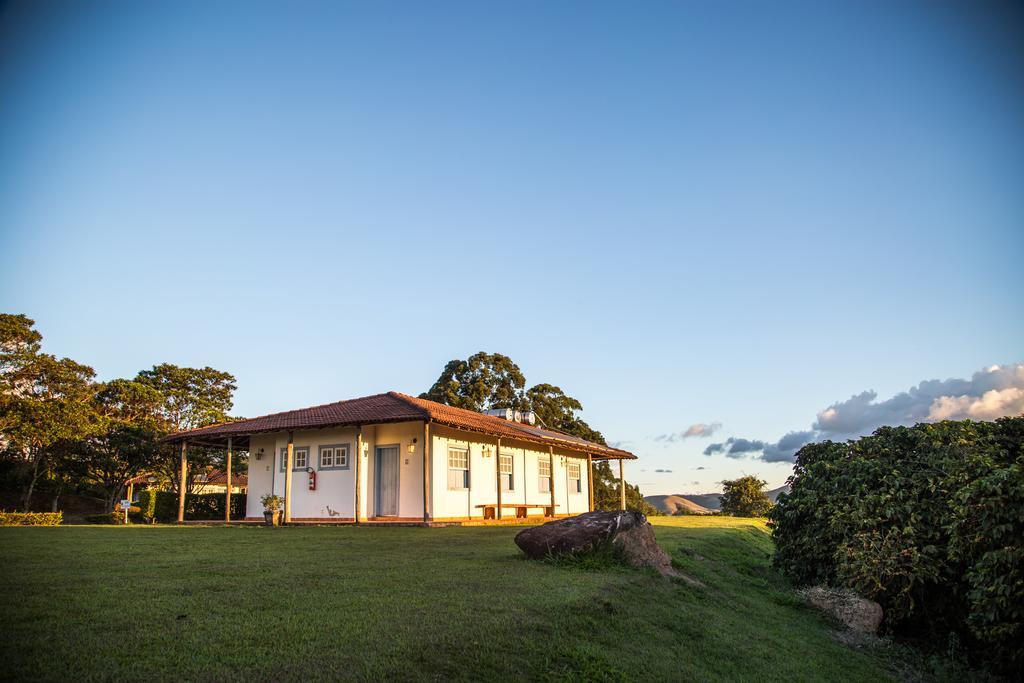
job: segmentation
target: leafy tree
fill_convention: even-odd
[[[158,391],[163,398],[163,404],[159,411],[165,428],[170,432],[185,431],[229,420],[228,413],[233,404],[233,394],[236,388],[236,381],[233,375],[209,367],[199,368],[180,367],[172,364],[164,363],[147,370],[139,372],[135,380]]]
[[[236,388],[235,376],[209,367],[199,368],[180,367],[172,364],[164,363],[139,373],[134,381],[155,390],[163,397],[157,412],[160,434],[166,434],[184,431],[231,420],[228,414],[233,404],[233,394]],[[162,478],[169,482],[172,490],[177,493],[179,481],[180,452],[177,447],[161,444],[156,455],[157,468]],[[210,467],[213,460],[213,454],[205,450],[198,450],[190,454],[190,464],[197,472]],[[186,493],[192,492],[194,478],[189,477]]]
[[[548,428],[559,431],[602,444],[606,443],[602,434],[592,428],[576,414],[582,410],[582,404],[576,399],[566,395],[560,387],[542,383],[532,387],[525,392],[525,403],[537,416],[542,424]]]
[[[479,352],[464,360],[453,360],[448,362],[441,374],[428,391],[419,397],[453,406],[475,411],[497,408],[522,409],[526,407],[523,390],[525,383],[523,374],[517,365],[506,355]]]
[[[97,392],[94,403],[96,412],[100,419],[100,427],[94,435],[80,443],[81,457],[86,469],[86,477],[104,491],[107,510],[111,511],[121,495],[127,480],[140,474],[154,465],[159,451],[158,438],[161,426],[159,412],[164,400],[162,395],[152,387],[137,381],[118,379],[107,383]]]
[[[41,475],[51,471],[56,461],[54,453],[93,429],[95,421],[91,408],[94,370],[67,358],[60,359],[40,352],[41,336],[34,328],[34,321],[23,315],[0,314],[0,431],[4,451],[21,465],[25,486],[23,504],[25,511],[30,509],[32,495]]]
[[[721,509],[723,513],[740,517],[764,517],[772,507],[772,503],[764,492],[766,482],[755,477],[749,475],[733,480],[728,480],[723,482],[724,489],[721,498]]]

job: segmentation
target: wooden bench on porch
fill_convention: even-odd
[[[501,503],[500,508],[514,508],[516,512],[516,518],[526,518],[529,509],[542,509],[545,517],[554,517],[554,510],[558,505],[542,504]],[[494,504],[482,504],[475,507],[482,508],[484,513],[483,519],[495,519],[498,505]]]

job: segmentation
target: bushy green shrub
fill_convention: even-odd
[[[789,494],[782,494],[769,516],[776,547],[774,563],[800,584],[825,584],[852,589],[883,604],[889,627],[934,636],[955,633],[974,653],[1007,672],[1024,670],[1024,470],[1024,417],[987,422],[944,422],[878,430],[871,436],[843,444],[826,442],[808,445],[798,452]]]
[[[223,520],[225,516],[225,495],[221,493],[197,494],[186,496],[186,519],[205,520]],[[246,494],[232,494],[231,499],[231,519],[243,519],[246,511]]]
[[[87,524],[101,524],[110,525],[123,524],[123,513],[121,512],[114,511],[112,512],[102,513],[84,516],[83,519]]]
[[[174,523],[177,519],[178,497],[171,491],[144,491],[139,494],[139,504],[142,519],[148,522]],[[221,493],[186,495],[185,516],[187,520],[224,520],[225,495]],[[243,519],[246,511],[246,494],[231,494],[231,519]]]
[[[140,509],[139,516],[141,521],[151,524],[158,520],[157,505],[158,495],[160,492],[152,490],[139,491],[137,505]]]
[[[63,512],[47,513],[34,513],[10,512],[0,511],[0,526],[57,526],[61,524],[63,520]]]
[[[125,515],[119,504],[114,511],[86,516],[82,519],[90,524],[108,524],[121,525],[125,524]],[[139,507],[133,505],[128,508],[129,521],[137,523],[141,520],[141,511]]]

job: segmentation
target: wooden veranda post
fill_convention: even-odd
[[[361,467],[363,444],[362,426],[358,425],[355,454],[355,487],[354,498],[355,502],[354,511],[354,523],[358,525],[360,521],[361,499]]]
[[[285,524],[289,524],[291,520],[292,486],[292,471],[294,463],[294,453],[293,432],[289,430],[288,437],[286,459],[285,482],[285,493],[284,516]]]
[[[423,520],[425,524],[428,520],[428,480],[429,452],[430,444],[429,421],[424,421],[424,426],[423,461]]]
[[[187,440],[183,440],[181,444],[180,459],[179,492],[179,501],[177,523],[184,523],[185,505],[185,499],[187,484]]]
[[[554,474],[555,468],[554,461],[553,446],[549,446],[549,487],[550,493],[551,515],[553,518],[555,515],[555,479]]]
[[[594,511],[594,498],[593,475],[592,455],[588,453],[587,455],[588,489],[588,511]]]
[[[227,445],[226,470],[226,493],[225,516],[225,522],[231,522],[231,512],[230,508],[231,502],[231,490],[232,468],[232,438],[228,436]]]
[[[501,438],[498,436],[495,454],[496,479],[497,495],[497,505],[495,511],[495,515],[496,519],[502,519],[502,492],[501,457]]]
[[[619,460],[619,472],[620,506],[620,510],[626,510],[626,499],[624,475],[624,461],[621,457]]]

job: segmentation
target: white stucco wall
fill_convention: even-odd
[[[420,519],[423,513],[422,488],[424,434],[422,421],[363,427],[364,454],[356,454],[357,432],[355,428],[297,431],[294,435],[294,448],[309,447],[309,465],[317,471],[317,489],[308,491],[308,474],[304,471],[293,471],[292,492],[292,518],[297,519],[352,519],[354,510],[355,458],[362,457],[361,515],[365,520],[377,514],[375,458],[377,446],[397,445],[399,449],[399,518]],[[431,461],[428,473],[428,499],[431,519],[482,517],[484,512],[476,506],[497,503],[495,437],[431,425]],[[276,495],[284,495],[285,474],[281,469],[282,449],[287,448],[287,432],[251,437],[250,444],[247,517],[262,517],[261,497],[272,490]],[[532,444],[503,441],[502,452],[513,455],[514,489],[502,493],[502,503],[523,502],[532,505],[550,505],[550,493],[540,491],[539,459],[548,455],[547,451]],[[553,462],[556,514],[575,514],[588,510],[587,462],[585,458],[556,449]],[[465,446],[469,449],[470,485],[469,490],[449,490],[448,485],[448,444]],[[321,445],[349,444],[349,468],[340,470],[320,470],[318,456]],[[580,463],[581,492],[569,491],[567,473],[568,462]],[[484,447],[490,448],[491,456],[484,457]],[[505,515],[515,514],[510,510],[504,510]],[[255,457],[262,448],[262,458]]]
[[[376,515],[375,486],[375,450],[377,446],[397,445],[399,449],[399,517],[422,518],[422,494],[423,424],[416,421],[363,428],[363,440],[367,445],[362,456],[357,456],[357,429],[353,428],[295,431],[293,443],[294,448],[309,447],[309,466],[316,470],[317,484],[315,492],[308,489],[309,473],[293,469],[291,514],[293,519],[352,519],[354,514],[355,458],[362,457],[361,511],[363,519]],[[273,434],[254,436],[250,442],[248,517],[260,517],[264,513],[260,498],[272,490],[276,495],[285,495],[285,474],[280,467],[284,457],[281,451],[287,447],[287,431]],[[347,469],[321,469],[319,461],[320,446],[348,444],[350,457]],[[412,454],[407,450],[413,439],[417,440]],[[262,447],[263,457],[257,461],[256,455]]]
[[[483,510],[476,506],[497,503],[497,475],[496,438],[484,435],[436,426],[432,434],[432,453],[431,516],[438,519],[473,517],[483,518]],[[521,502],[530,505],[550,505],[551,493],[540,490],[539,460],[548,457],[548,450],[529,444],[503,440],[501,453],[513,455],[513,491],[502,491],[502,504]],[[573,514],[587,511],[589,502],[586,459],[576,456],[570,460],[567,453],[555,450],[553,466],[556,514]],[[469,448],[470,489],[448,489],[448,449],[449,445]],[[570,493],[567,485],[566,462],[579,462],[581,477],[581,493]],[[489,448],[491,455],[484,458],[484,448]],[[514,511],[506,509],[504,515],[514,515]],[[539,510],[532,510],[530,514],[537,514]]]
[[[316,471],[316,490],[309,490],[309,474],[303,469],[293,469],[291,512],[293,518],[352,519],[354,509],[354,483],[356,432],[354,428],[299,431],[294,433],[294,449],[309,448],[308,466]],[[247,516],[257,517],[262,515],[261,497],[272,490],[275,494],[284,496],[286,474],[282,469],[286,454],[281,451],[287,448],[288,439],[286,431],[273,434],[253,437],[250,443],[250,488],[247,503]],[[321,446],[348,445],[349,456],[347,467],[343,469],[321,468],[319,457]],[[263,451],[262,459],[254,459],[261,447]]]
[[[399,504],[398,517],[422,519],[423,515],[423,461],[424,431],[422,422],[406,422],[390,424],[377,425],[372,440],[369,445],[367,476],[367,500],[369,517],[376,516],[375,448],[379,446],[397,445],[399,449]],[[409,453],[409,444],[414,445],[414,451]]]

